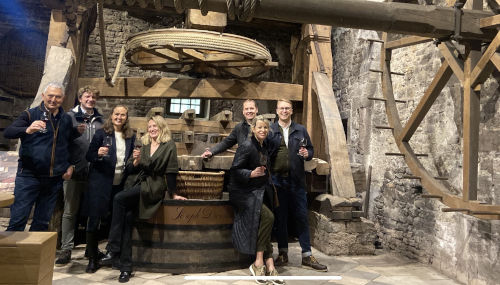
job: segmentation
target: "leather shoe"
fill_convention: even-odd
[[[121,283],[125,283],[129,281],[131,276],[131,272],[127,271],[121,271],[119,278],[119,282]]]
[[[88,273],[95,273],[99,268],[99,263],[97,259],[89,259],[89,262],[87,266],[86,271]]]
[[[287,252],[279,252],[279,253],[278,257],[274,260],[274,265],[279,267],[284,266],[288,264],[288,257]]]
[[[100,264],[103,266],[111,266],[116,262],[118,258],[118,254],[110,251],[107,251],[102,257],[100,260]]]

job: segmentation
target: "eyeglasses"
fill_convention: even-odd
[[[292,110],[292,107],[280,107],[276,109],[279,109],[277,110],[284,111],[288,111]]]

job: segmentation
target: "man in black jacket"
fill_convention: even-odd
[[[75,219],[79,208],[82,195],[87,188],[88,182],[87,178],[89,164],[85,158],[90,143],[96,131],[101,128],[103,124],[103,120],[101,115],[95,107],[99,96],[99,90],[92,86],[84,86],[78,90],[78,99],[80,104],[75,107],[67,113],[71,118],[73,126],[84,124],[86,129],[81,136],[72,141],[69,148],[70,152],[70,159],[75,168],[72,178],[63,182],[64,194],[64,210],[62,218],[62,222],[61,251],[55,264],[62,265],[69,263],[71,259],[71,252],[74,246],[74,241]]]
[[[227,137],[219,143],[210,149],[207,149],[201,156],[204,158],[208,158],[219,153],[221,153],[230,148],[236,144],[241,145],[248,138],[250,131],[250,126],[252,121],[255,117],[258,112],[258,109],[254,100],[249,99],[243,102],[243,113],[245,120],[236,125],[228,137]]]
[[[14,190],[15,200],[10,209],[11,215],[7,231],[24,231],[33,204],[36,204],[30,231],[43,231],[48,229],[48,225],[57,200],[58,192],[62,187],[63,180],[70,180],[75,167],[70,163],[68,147],[72,140],[80,135],[83,130],[83,126],[74,127],[69,116],[65,113],[61,106],[64,99],[63,87],[57,83],[49,83],[41,94],[43,102],[39,106],[24,111],[4,132],[4,136],[9,139],[21,139],[18,166]]]
[[[292,102],[285,99],[280,99],[277,103],[277,108],[276,110],[279,120],[271,125],[271,131],[273,135],[270,139],[273,147],[273,152],[271,156],[271,166],[272,180],[277,190],[279,205],[275,211],[275,225],[277,232],[278,249],[279,254],[275,262],[275,266],[282,266],[288,263],[288,228],[287,230],[289,210],[292,216],[293,215],[300,245],[302,249],[302,266],[319,271],[327,271],[327,267],[319,263],[312,255],[309,231],[307,200],[305,186],[305,181],[304,160],[312,160],[314,152],[308,132],[303,125],[292,122],[291,117],[293,113]]]

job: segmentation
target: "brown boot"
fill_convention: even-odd
[[[302,259],[302,267],[315,270],[317,271],[326,272],[328,271],[327,266],[321,264],[311,255],[312,256],[304,257]]]

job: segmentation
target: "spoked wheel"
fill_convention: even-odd
[[[223,34],[210,31],[186,29],[163,29],[138,33],[130,37],[125,46],[125,56],[130,63],[143,69],[182,72],[193,72],[205,73],[213,76],[228,75],[238,78],[249,78],[260,74],[277,65],[272,59],[268,49],[263,45],[253,40],[241,36],[230,34]]]
[[[392,51],[391,50],[433,40],[420,37],[410,37],[388,43],[388,35],[384,32],[382,41],[381,56],[381,76],[383,97],[380,101],[385,101],[385,108],[389,124],[388,128],[392,130],[397,145],[413,175],[409,179],[420,179],[422,187],[429,193],[422,197],[439,199],[448,208],[442,208],[442,212],[460,212],[482,219],[500,219],[500,205],[495,205],[480,203],[477,198],[478,149],[480,114],[479,95],[474,89],[485,81],[492,71],[494,65],[498,69],[496,50],[500,45],[500,32],[484,53],[466,48],[465,61],[460,60],[453,52],[453,48],[445,42],[439,43],[439,49],[445,59],[421,99],[419,103],[404,125],[401,121],[397,106],[398,102],[394,97],[390,63]],[[461,196],[454,194],[443,182],[442,177],[438,177],[430,171],[426,169],[410,144],[410,140],[440,93],[454,73],[464,87],[463,130],[463,187]]]

